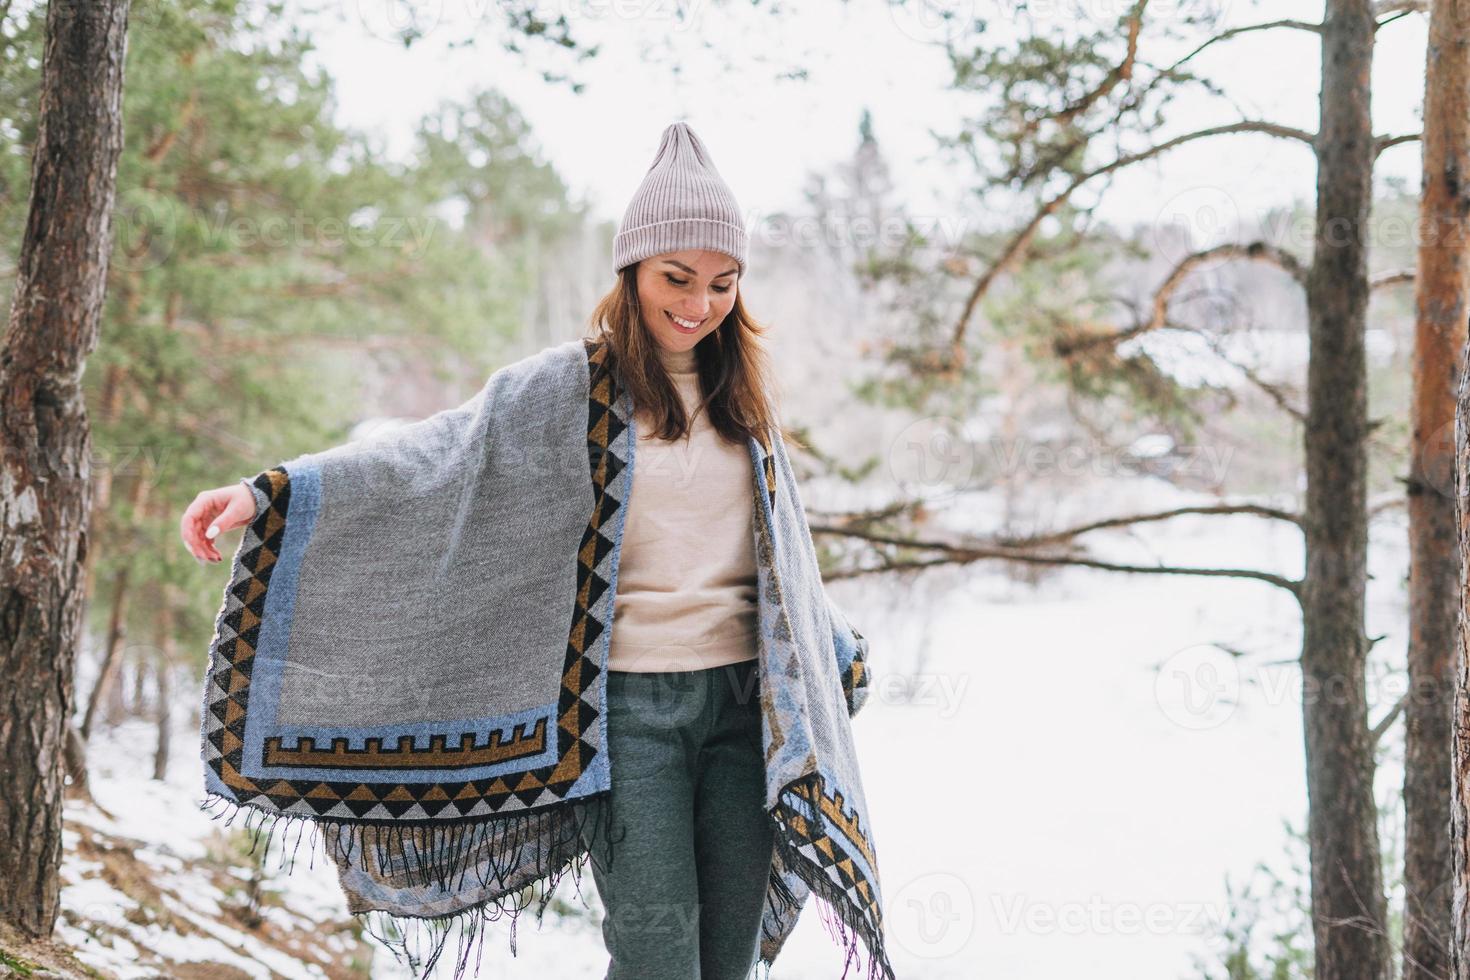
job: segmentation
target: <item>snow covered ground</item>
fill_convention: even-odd
[[[873,652],[875,695],[855,726],[880,857],[889,935],[899,977],[932,980],[1088,977],[1092,980],[1198,977],[1193,956],[1209,956],[1213,928],[1226,917],[1225,875],[1239,888],[1259,860],[1283,872],[1287,866],[1285,820],[1300,830],[1307,816],[1299,672],[1300,616],[1295,601],[1283,591],[1252,580],[1115,573],[1068,568],[1031,587],[978,569],[932,610],[917,608],[912,619],[928,618],[926,656],[917,686],[896,674],[921,626],[880,606],[904,606],[907,597],[854,582],[833,593],[869,632]],[[1292,526],[1252,517],[1178,518],[1122,537],[1098,537],[1095,556],[1129,563],[1252,568],[1298,577],[1302,568],[1301,535]],[[1367,632],[1388,635],[1373,648],[1374,664],[1402,665],[1405,636],[1405,532],[1401,513],[1373,530]],[[1098,492],[1117,502],[1092,514],[1148,512],[1195,502],[1159,480],[1138,480]],[[1369,710],[1375,722],[1402,692],[1385,682]],[[1403,778],[1390,762],[1379,771],[1380,788]]]
[[[1283,819],[1300,826],[1305,816],[1297,609],[1285,593],[1253,581],[1060,570],[1031,587],[979,566],[944,585],[902,586],[866,581],[833,583],[833,595],[870,639],[873,695],[855,724],[881,869],[891,956],[903,980],[1043,978],[1184,978],[1225,912],[1225,875],[1240,883],[1259,860],[1284,867]],[[262,909],[276,942],[224,922],[220,906],[237,900],[205,866],[222,827],[195,806],[202,789],[197,747],[197,706],[194,688],[182,693],[174,758],[165,784],[150,780],[152,731],[141,722],[105,734],[92,749],[93,794],[114,819],[75,804],[69,807],[61,935],[90,964],[121,977],[157,976],[137,963],[139,947],[182,961],[228,964],[249,977],[340,977],[358,947],[330,865],[301,842],[291,875],[277,871],[278,853],[267,859],[267,888],[279,894]],[[1262,568],[1296,577],[1301,567],[1300,535],[1291,527],[1251,518],[1183,518],[1098,542],[1099,553],[1118,561]],[[578,897],[570,874],[561,886],[539,932],[529,911],[517,924],[518,956],[509,954],[508,921],[491,925],[482,952],[480,977],[590,978],[602,976],[601,908],[589,873]],[[1373,649],[1375,661],[1401,664],[1404,632],[1404,527],[1398,519],[1375,528],[1368,633],[1389,635]],[[774,972],[774,980],[818,980],[841,975],[841,953],[811,903]],[[152,873],[169,921],[161,924],[101,878],[97,847],[78,847],[93,832],[116,849],[122,840]],[[1135,478],[1098,494],[1139,511],[1186,501],[1162,481]],[[338,965],[330,970],[282,947],[293,930]],[[371,977],[410,976],[380,952]],[[1380,717],[1398,692],[1382,691],[1370,717]]]

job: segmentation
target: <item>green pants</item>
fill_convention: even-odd
[[[764,762],[757,662],[750,660],[721,667],[673,672],[607,672],[607,735],[611,764],[611,794],[590,801],[584,837],[589,849],[594,880],[606,911],[602,931],[611,960],[605,980],[747,980],[758,958],[760,926],[774,846],[770,820],[764,808]]]

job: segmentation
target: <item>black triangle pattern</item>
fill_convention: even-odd
[[[589,338],[582,341],[588,369],[587,448],[594,503],[579,553],[576,601],[568,636],[558,702],[556,763],[484,780],[421,783],[271,779],[258,782],[242,774],[243,752],[252,668],[271,579],[290,515],[291,477],[284,465],[261,472],[252,481],[259,507],[256,519],[247,527],[216,624],[210,650],[202,733],[204,762],[239,801],[287,814],[372,819],[408,818],[449,822],[560,803],[600,752],[600,692],[594,684],[602,669],[591,655],[610,615],[609,566],[615,542],[602,531],[612,525],[624,502],[616,495],[629,481],[617,481],[625,468],[630,432],[625,398],[612,370],[605,343]]]

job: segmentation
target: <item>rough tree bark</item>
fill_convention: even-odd
[[[1365,663],[1369,645],[1363,628],[1367,541],[1366,446],[1369,430],[1366,401],[1365,326],[1370,291],[1366,258],[1375,145],[1369,111],[1374,31],[1373,0],[1329,0],[1321,32],[1321,84],[1314,255],[1307,279],[1309,333],[1308,406],[1304,444],[1307,474],[1305,519],[1306,565],[1302,588],[1303,622],[1304,735],[1310,807],[1309,831],[1316,980],[1390,980],[1392,967],[1373,790],[1374,767],[1365,693]]]
[[[1470,980],[1470,904],[1470,794],[1470,576],[1466,575],[1470,567],[1470,345],[1460,360],[1465,368],[1459,378],[1456,411],[1454,489],[1459,570],[1456,645],[1452,785],[1450,801],[1450,828],[1452,847],[1453,877],[1451,975],[1455,980]]]
[[[1405,915],[1402,960],[1402,980],[1440,980],[1450,972],[1452,873],[1450,822],[1455,636],[1460,571],[1453,499],[1454,424],[1461,355],[1467,340],[1467,291],[1470,287],[1470,81],[1470,19],[1459,0],[1436,0],[1431,9],[1426,59],[1420,223],[1422,232],[1417,265],[1410,470],[1407,482],[1410,560],[1409,695],[1406,702],[1405,779]]]
[[[16,286],[0,353],[0,678],[0,841],[0,916],[29,938],[48,937],[58,912],[65,734],[72,707],[74,662],[90,504],[90,436],[80,383],[87,356],[96,348],[111,242],[111,217],[122,138],[122,91],[129,0],[49,3],[28,217],[20,248]]]
[[[1459,558],[1454,709],[1453,761],[1450,806],[1453,875],[1451,975],[1455,980],[1470,980],[1470,904],[1470,796],[1470,578],[1466,575],[1470,566],[1470,382],[1470,368],[1461,372],[1457,397],[1455,437],[1455,486],[1457,547]],[[1461,359],[1462,365],[1470,365],[1470,345]]]

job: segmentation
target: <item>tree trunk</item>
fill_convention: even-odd
[[[152,679],[153,662],[147,658],[139,657],[135,659],[133,671],[131,675],[131,690],[125,706],[128,713],[135,717],[142,717],[145,713],[147,706],[149,683]]]
[[[64,762],[71,781],[66,788],[66,792],[73,797],[90,803],[95,802],[92,798],[87,774],[86,745],[81,737],[77,726],[68,722],[65,733]]]
[[[111,678],[102,698],[101,716],[106,727],[115,729],[127,719],[129,711],[125,695],[129,655],[129,650],[125,644],[116,659]]]
[[[90,505],[90,436],[81,384],[86,357],[96,348],[111,242],[110,223],[122,137],[122,88],[129,0],[49,3],[28,219],[20,246],[16,286],[0,353],[0,678],[0,764],[5,780],[0,806],[0,916],[30,939],[50,936],[58,911],[65,740],[72,707],[75,654]]]
[[[1368,109],[1374,33],[1372,0],[1330,0],[1321,32],[1321,82],[1315,248],[1307,285],[1310,351],[1305,449],[1307,484],[1305,513],[1306,565],[1302,594],[1303,626],[1304,738],[1308,780],[1312,910],[1317,980],[1389,980],[1392,971],[1373,789],[1374,769],[1365,695],[1365,666],[1368,644],[1363,622],[1366,569],[1366,367],[1364,343],[1369,290],[1366,251],[1375,147]]]
[[[125,613],[128,590],[129,566],[124,566],[117,572],[114,584],[113,603],[104,653],[97,679],[90,694],[79,732],[84,743],[90,739],[103,698],[115,687],[114,682],[121,658],[123,642],[126,637]]]
[[[172,718],[171,714],[172,678],[173,663],[165,656],[156,662],[153,673],[156,680],[155,689],[157,700],[155,707],[155,718],[157,726],[157,735],[153,779],[165,781],[170,758]]]
[[[1470,777],[1470,578],[1466,575],[1470,566],[1470,366],[1459,377],[1455,437],[1455,493],[1459,571],[1457,616],[1452,784],[1450,806],[1453,876],[1452,920],[1454,932],[1450,958],[1454,980],[1470,980],[1470,885]],[[1470,345],[1461,360],[1462,365],[1470,365]]]
[[[1426,68],[1421,205],[1422,235],[1416,275],[1416,328],[1413,364],[1412,429],[1408,494],[1410,569],[1409,697],[1406,704],[1403,980],[1438,980],[1449,975],[1452,934],[1452,875],[1450,824],[1455,635],[1459,579],[1453,491],[1454,424],[1461,355],[1467,341],[1467,291],[1470,287],[1470,69],[1470,24],[1452,8],[1459,0],[1436,0],[1431,9]]]
[[[121,664],[127,632],[127,617],[129,597],[129,567],[125,565],[116,573],[103,658],[96,681],[90,694],[80,730],[83,741],[89,740],[94,729],[98,712],[104,702],[117,697],[119,690],[116,680]],[[131,511],[140,522],[149,504],[148,484],[140,476],[132,485],[130,496]],[[108,721],[114,725],[121,721],[121,707],[110,703],[106,715]]]
[[[151,663],[155,686],[155,719],[158,726],[153,778],[160,781],[165,780],[170,757],[171,741],[172,674],[176,655],[173,590],[165,584],[158,614],[158,639],[155,656]]]

